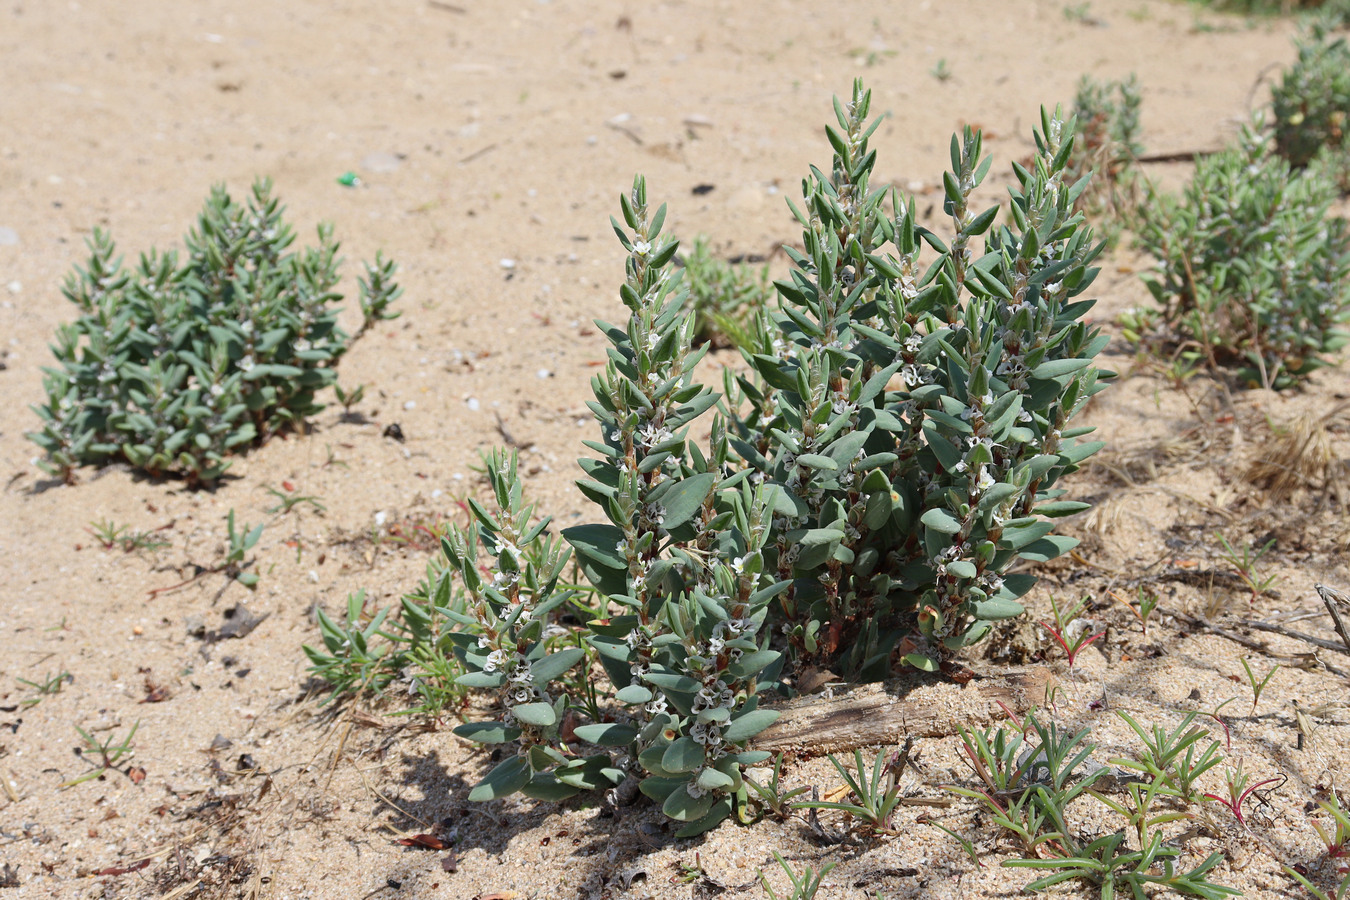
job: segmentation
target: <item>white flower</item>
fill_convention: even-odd
[[[650,242],[642,240],[633,241],[632,248],[633,255],[642,257],[651,251],[651,246]]]
[[[994,479],[983,466],[981,466],[977,483],[977,487],[980,492],[986,491],[996,483]]]
[[[251,371],[255,365],[254,357],[249,353],[243,357],[239,362],[239,368],[245,372]]]
[[[483,671],[489,674],[493,673],[500,667],[504,666],[506,662],[507,656],[504,650],[499,649],[491,652],[487,658],[483,665]]]
[[[308,340],[304,338],[299,338],[294,343],[294,350],[297,352],[304,352],[312,349],[312,343]]]

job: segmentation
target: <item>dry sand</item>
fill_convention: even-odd
[[[319,707],[299,645],[317,640],[311,609],[340,610],[358,588],[387,606],[419,581],[428,555],[394,541],[361,541],[398,523],[455,516],[478,450],[500,442],[498,421],[522,444],[532,494],[564,523],[589,512],[570,484],[586,422],[587,381],[605,345],[589,321],[618,316],[622,257],[607,221],[635,172],[644,172],[678,236],[708,233],[720,254],[765,254],[798,237],[784,203],[811,162],[827,164],[830,97],[864,75],[888,119],[877,134],[878,175],[938,205],[949,134],[966,122],[982,126],[998,172],[1028,153],[1038,106],[1071,99],[1079,75],[1141,77],[1145,141],[1152,152],[1215,149],[1266,94],[1258,79],[1294,58],[1290,23],[1249,24],[1154,0],[1093,4],[1094,24],[1070,20],[1060,0],[853,3],[563,0],[324,3],[6,0],[0,13],[0,477],[0,885],[0,897],[508,898],[765,896],[755,872],[765,866],[780,896],[786,883],[769,852],[815,867],[834,861],[820,898],[1011,897],[1032,876],[997,866],[1013,849],[969,803],[901,809],[896,836],[826,847],[797,819],[677,841],[657,811],[641,805],[610,812],[590,803],[466,802],[487,757],[448,732],[453,723],[383,718],[396,707]],[[1350,789],[1347,713],[1328,708],[1298,750],[1294,712],[1347,698],[1346,682],[1309,663],[1279,670],[1253,715],[1239,660],[1298,662],[1309,644],[1244,628],[1242,621],[1316,612],[1313,582],[1347,585],[1342,498],[1307,489],[1276,503],[1242,474],[1270,444],[1270,427],[1306,412],[1317,421],[1350,390],[1345,371],[1321,372],[1301,395],[1229,394],[1203,377],[1178,387],[1114,343],[1107,362],[1123,376],[1088,412],[1110,446],[1070,487],[1098,507],[1064,526],[1085,539],[1079,555],[1046,568],[1031,613],[1047,616],[1049,597],[1093,596],[1108,634],[1062,679],[1056,714],[1066,723],[1092,725],[1105,757],[1126,749],[1128,735],[1112,708],[1167,725],[1230,698],[1231,755],[1257,776],[1285,778],[1253,803],[1250,831],[1214,806],[1215,828],[1189,840],[1187,861],[1225,853],[1213,878],[1257,898],[1301,895],[1277,864],[1320,859],[1304,806],[1332,786]],[[256,175],[271,176],[303,238],[320,219],[335,222],[350,265],[381,247],[403,265],[403,317],[362,339],[340,365],[344,385],[369,384],[359,425],[328,409],[307,433],[252,451],[212,493],[118,469],[82,471],[77,486],[56,486],[29,462],[48,340],[74,312],[58,292],[93,226],[110,227],[124,252],[176,245],[213,182],[242,193]],[[219,558],[226,511],[264,522],[255,594],[218,576],[152,596]],[[1265,654],[1160,615],[1147,635],[1111,595],[1142,577],[1173,612],[1222,614],[1223,628],[1269,648]],[[1250,602],[1217,552],[1216,530],[1242,544],[1277,540],[1261,569],[1280,577],[1274,593]],[[89,766],[76,754],[78,724],[105,740],[138,725],[134,759],[102,779],[60,789]],[[950,739],[923,739],[906,791],[937,798],[939,783],[970,780]],[[1121,250],[1104,263],[1099,323],[1148,298],[1135,273],[1144,262]],[[172,545],[151,556],[101,549],[88,530],[99,519],[160,532]],[[269,617],[246,637],[209,643],[189,634],[190,618],[215,631],[238,603]],[[285,481],[327,505],[275,518],[266,488]],[[1062,659],[1027,622],[1000,640],[1062,671]],[[787,782],[832,788],[840,779],[821,759],[790,765]],[[922,817],[970,836],[984,861],[980,869]],[[453,844],[453,852],[403,847],[398,838],[425,831]],[[20,681],[71,674],[61,693],[40,698]],[[1331,423],[1333,471],[1344,480],[1345,432]],[[698,863],[708,877],[681,884],[678,866]],[[1291,626],[1331,637],[1325,616]],[[1178,183],[1186,168],[1151,167],[1148,174]],[[362,177],[356,189],[335,183],[349,169]],[[406,443],[380,436],[397,421]],[[929,74],[944,59],[949,80]]]

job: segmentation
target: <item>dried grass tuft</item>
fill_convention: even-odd
[[[1328,414],[1304,413],[1281,425],[1268,422],[1270,437],[1255,460],[1248,468],[1246,476],[1250,482],[1266,491],[1269,500],[1278,503],[1286,501],[1297,491],[1304,488],[1325,493],[1334,485],[1336,472],[1343,466],[1333,447],[1331,430],[1345,414],[1350,405],[1340,404]]]

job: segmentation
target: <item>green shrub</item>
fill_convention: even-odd
[[[712,256],[706,237],[700,235],[695,238],[690,254],[684,260],[684,280],[688,290],[688,303],[695,316],[695,340],[699,343],[710,342],[716,347],[741,346],[748,342],[753,329],[752,320],[767,310],[773,297],[768,267],[756,268],[750,265],[727,262]]]
[[[178,472],[192,484],[211,484],[229,467],[228,456],[257,444],[322,409],[314,395],[335,381],[334,365],[349,343],[337,322],[338,246],[328,225],[318,227],[319,247],[289,253],[294,236],[266,180],[256,182],[247,203],[235,203],[221,186],[213,189],[194,229],[185,239],[187,251],[181,265],[177,251],[144,253],[135,268],[125,269],[108,233],[94,230],[87,266],[68,276],[62,293],[79,308],[79,319],[59,328],[53,350],[60,367],[46,369],[47,402],[35,408],[43,428],[28,435],[47,455],[37,463],[46,471],[72,481],[75,468],[123,459],[155,476]],[[392,282],[395,266],[379,257],[360,284],[365,326],[392,315],[386,309],[400,291]]]
[[[1350,128],[1350,49],[1344,37],[1332,38],[1324,28],[1314,27],[1298,39],[1298,60],[1283,73],[1280,83],[1272,89],[1275,146],[1278,153],[1296,167],[1306,167],[1324,147],[1342,149],[1347,148],[1347,133]]]
[[[1096,450],[1069,421],[1102,386],[1092,360],[1107,340],[1081,321],[1093,302],[1075,299],[1092,283],[1098,246],[1074,206],[1085,185],[1064,179],[1075,125],[1044,114],[1034,162],[1017,167],[1009,222],[996,226],[997,205],[977,213],[970,198],[988,170],[977,132],[953,139],[946,208],[957,232],[949,244],[916,223],[913,201],[868,186],[876,155],[869,147],[869,93],[856,84],[849,104],[835,103],[840,128],[826,129],[835,153],[831,177],[813,168],[794,211],[803,228],[804,251],[790,251],[797,269],[778,286],[780,308],[757,321],[741,375],[725,370],[721,396],[694,378],[707,347],[694,349],[695,320],[673,259],[678,245],[662,232],[666,208],[652,210],[639,177],[613,225],[629,255],[620,295],[628,316],[622,325],[598,323],[612,344],[606,369],[591,380],[600,433],[577,484],[604,520],[565,529],[560,541],[524,499],[513,456],[497,453],[485,460],[491,501],[468,500],[472,524],[449,529],[421,600],[459,628],[444,635],[465,670],[456,685],[492,691],[497,718],[463,724],[456,734],[511,751],[469,794],[476,801],[512,794],[556,800],[638,776],[641,790],[693,834],[717,824],[747,799],[742,769],[768,757],[746,747],[778,715],[760,704],[806,664],[828,666],[855,679],[880,678],[906,665],[933,672],[987,632],[992,621],[1018,615],[1032,575],[1007,571],[1020,560],[1047,560],[1074,546],[1045,520],[1086,507],[1062,500],[1058,480]],[[348,639],[335,625],[324,629],[330,653],[310,654],[318,666]],[[711,435],[703,448],[689,439],[707,416]],[[571,557],[590,586],[564,579]],[[923,243],[937,256],[922,265]]]
[[[1268,139],[1257,130],[1247,128],[1239,145],[1201,160],[1191,182],[1181,196],[1156,196],[1140,212],[1139,244],[1157,259],[1158,274],[1146,278],[1151,292],[1162,308],[1164,322],[1214,366],[1237,365],[1240,379],[1251,385],[1285,388],[1328,362],[1323,356],[1342,347],[1346,337],[1338,328],[1350,308],[1350,239],[1344,221],[1327,214],[1337,190],[1319,168],[1295,171],[1287,160],[1270,152]]]

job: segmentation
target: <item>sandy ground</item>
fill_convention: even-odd
[[[423,723],[319,705],[299,645],[316,640],[314,605],[338,611],[358,588],[389,605],[423,575],[427,553],[385,538],[393,525],[455,516],[478,450],[502,441],[498,422],[522,445],[532,494],[564,523],[589,512],[570,484],[581,439],[593,436],[583,404],[604,343],[589,321],[618,316],[622,255],[607,222],[635,172],[645,172],[677,235],[709,234],[719,254],[767,254],[797,235],[784,203],[811,162],[826,165],[830,97],[865,76],[887,121],[877,134],[878,176],[937,204],[949,133],[966,122],[982,126],[998,172],[1028,153],[1038,106],[1070,100],[1079,75],[1141,77],[1145,142],[1154,153],[1218,148],[1264,94],[1258,79],[1294,58],[1289,23],[1251,25],[1152,0],[1093,4],[1091,22],[1072,21],[1060,0],[823,3],[396,0],[386,3],[4,2],[0,24],[0,558],[0,897],[760,897],[759,868],[783,891],[772,849],[801,866],[836,863],[818,897],[1010,897],[1031,877],[997,866],[1012,850],[971,804],[901,809],[893,836],[828,847],[796,818],[677,842],[658,813],[641,805],[612,812],[592,803],[466,802],[488,760],[448,732],[453,720]],[[1078,556],[1049,568],[1031,607],[1044,617],[1051,598],[1093,597],[1094,617],[1112,630],[1062,678],[1056,713],[1065,723],[1092,725],[1105,757],[1128,748],[1115,708],[1173,727],[1184,709],[1211,709],[1230,696],[1231,757],[1259,776],[1285,779],[1254,801],[1248,830],[1214,806],[1211,827],[1187,842],[1188,862],[1222,851],[1215,879],[1255,897],[1300,896],[1276,859],[1322,869],[1305,808],[1333,785],[1350,789],[1346,681],[1318,668],[1308,644],[1243,626],[1318,611],[1312,583],[1349,584],[1340,498],[1309,489],[1278,503],[1242,476],[1281,422],[1324,414],[1350,391],[1344,372],[1323,372],[1302,395],[1233,395],[1200,377],[1178,386],[1115,344],[1109,362],[1123,377],[1088,413],[1111,446],[1071,487],[1098,507],[1065,527],[1085,539]],[[303,238],[319,220],[334,221],[350,262],[382,248],[403,265],[403,317],[362,339],[341,363],[343,384],[368,384],[361,425],[326,410],[308,434],[274,442],[236,462],[228,481],[210,493],[112,468],[59,487],[29,462],[48,339],[74,313],[57,290],[94,226],[110,227],[124,252],[176,245],[213,182],[242,193],[256,175],[271,176]],[[218,576],[154,595],[219,558],[227,510],[267,526],[257,551],[255,594]],[[1211,616],[1264,653],[1160,615],[1147,635],[1108,591],[1131,597],[1138,578],[1173,612]],[[950,739],[920,739],[907,793],[939,798],[939,783],[970,780]],[[1218,554],[1216,531],[1243,545],[1277,539],[1261,570],[1281,578],[1253,604]],[[134,758],[102,779],[60,788],[87,771],[75,726],[107,740],[136,726]],[[1099,321],[1148,299],[1124,250],[1104,264]],[[97,519],[160,532],[171,546],[152,555],[102,549],[89,530]],[[245,637],[210,643],[190,633],[194,624],[217,631],[240,602],[267,620]],[[1029,622],[1002,636],[1002,645],[1063,670],[1063,661]],[[273,517],[267,489],[285,482],[327,505]],[[1258,672],[1284,661],[1254,713],[1239,660],[1249,653]],[[788,784],[833,787],[840,779],[819,759],[790,765]],[[978,867],[927,820],[969,836],[983,861]],[[412,833],[436,833],[453,851],[407,848],[396,841]],[[1294,703],[1322,712],[1299,750]],[[58,695],[38,695],[23,682],[72,675]],[[1336,428],[1326,433],[1338,477],[1347,442]],[[1306,618],[1290,627],[1331,637],[1326,618]],[[680,865],[701,865],[706,877],[679,880]],[[407,442],[380,436],[397,421]],[[1149,173],[1176,182],[1185,169]],[[353,170],[360,187],[335,183]]]

